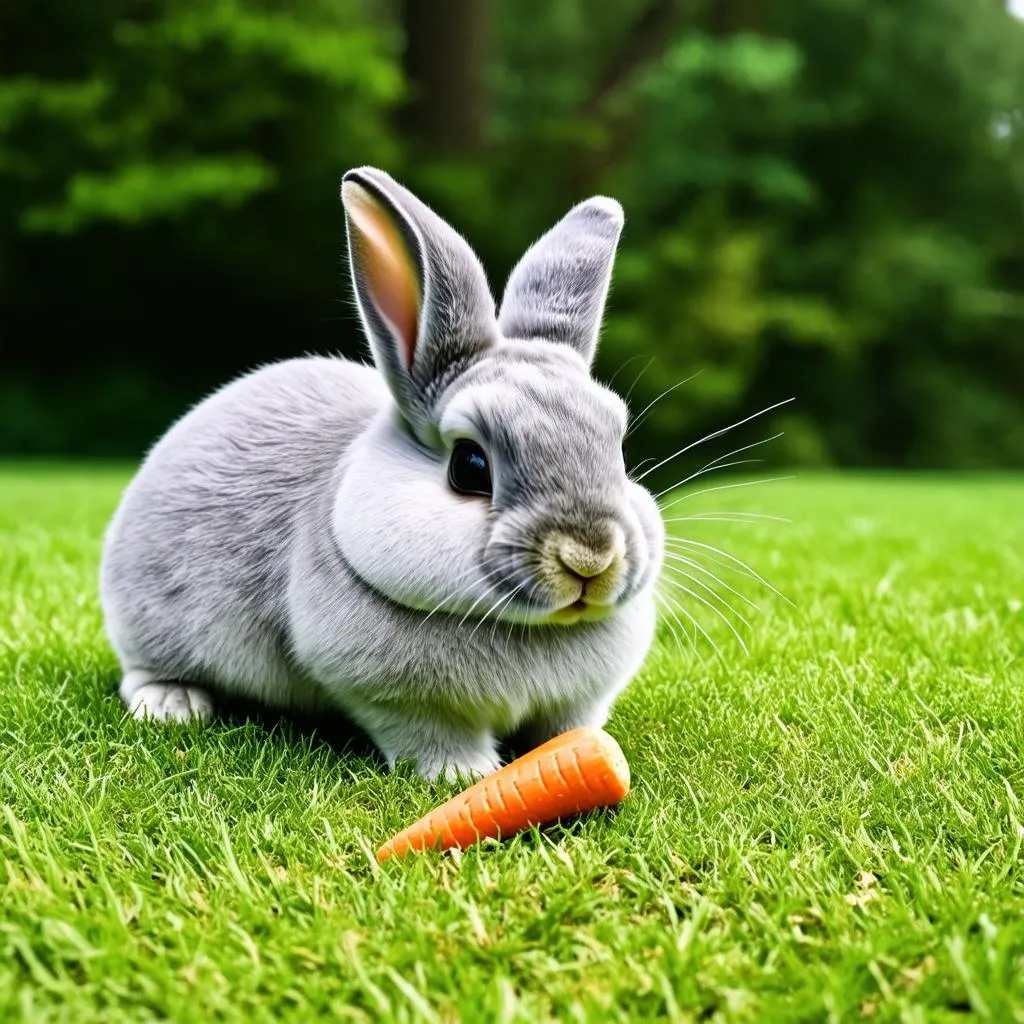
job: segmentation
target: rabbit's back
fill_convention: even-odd
[[[339,359],[309,358],[273,364],[232,382],[192,409],[156,444],[127,489],[106,537],[100,585],[108,631],[124,665],[156,670],[165,678],[190,679],[228,686],[273,703],[302,702],[301,685],[288,658],[286,591],[298,516],[317,504],[351,442],[390,400],[382,380],[374,369]]]

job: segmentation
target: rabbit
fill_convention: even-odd
[[[628,417],[624,401],[590,377],[623,214],[617,201],[599,196],[580,203],[528,250],[511,274],[498,312],[479,260],[459,233],[385,172],[364,166],[343,175],[342,195],[355,300],[375,367],[332,357],[299,358],[263,366],[229,383],[190,410],[154,445],[124,493],[105,535],[99,586],[106,629],[124,672],[119,694],[134,716],[181,722],[212,715],[217,692],[305,712],[345,715],[368,733],[390,767],[408,760],[424,780],[477,778],[500,767],[498,740],[516,731],[538,742],[577,726],[603,726],[615,699],[643,662],[655,632],[654,586],[663,558],[664,529],[653,496],[628,478],[621,445]]]

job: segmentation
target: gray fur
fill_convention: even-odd
[[[530,248],[512,272],[506,287],[499,317],[499,327],[506,338],[543,338],[571,346],[590,364],[595,354],[618,241],[624,221],[622,208],[618,202],[607,197],[594,197],[579,204]]]
[[[138,715],[182,719],[211,713],[210,691],[246,695],[273,705],[341,710],[367,730],[391,764],[409,758],[424,777],[485,774],[497,767],[496,738],[524,725],[539,739],[579,724],[603,724],[614,699],[642,663],[654,630],[653,584],[661,564],[663,536],[656,505],[646,490],[627,479],[620,450],[626,412],[620,399],[590,379],[586,358],[562,331],[552,340],[501,340],[482,276],[451,273],[453,231],[405,191],[388,193],[397,217],[413,209],[424,278],[484,294],[448,296],[460,311],[442,310],[439,286],[419,326],[414,373],[403,383],[387,370],[387,337],[372,343],[379,371],[339,359],[311,358],[272,364],[227,385],[189,412],[156,444],[125,493],[107,533],[100,580],[107,628],[123,668],[122,697]],[[586,584],[602,596],[570,625],[550,621],[580,591],[580,581],[552,553],[552,544],[617,552],[614,572]],[[447,483],[447,461],[455,438],[470,436],[486,447],[494,480],[494,501],[454,494]],[[596,296],[579,305],[589,333]],[[604,294],[608,283],[587,273],[584,281]],[[550,241],[539,248],[545,266],[554,258]]]
[[[482,265],[465,240],[422,202],[381,170],[365,167],[346,172],[342,184],[352,182],[362,186],[386,205],[407,244],[417,258],[423,306],[413,366],[406,367],[396,353],[394,340],[377,308],[352,241],[353,231],[349,223],[349,258],[359,311],[377,365],[387,379],[400,410],[421,439],[429,440],[431,404],[449,381],[458,375],[476,356],[499,341],[494,312],[495,307]]]

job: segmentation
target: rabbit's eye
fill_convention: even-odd
[[[456,441],[450,458],[448,475],[450,486],[459,493],[490,497],[492,493],[492,486],[489,465],[486,455],[481,447],[473,441],[463,439]]]

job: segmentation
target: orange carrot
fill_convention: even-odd
[[[390,839],[377,852],[378,862],[416,850],[464,848],[484,838],[508,836],[534,825],[544,824],[565,816],[619,803],[629,792],[630,776],[628,765],[617,742],[600,728],[578,728],[555,737],[465,790]]]

